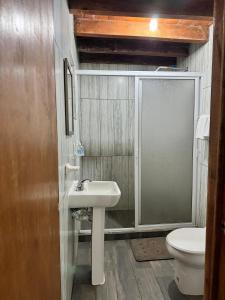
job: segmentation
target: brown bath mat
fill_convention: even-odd
[[[131,247],[136,261],[144,261],[170,259],[172,258],[168,251],[166,247],[166,242],[165,237],[155,237],[157,238],[153,238],[133,239],[131,241]]]

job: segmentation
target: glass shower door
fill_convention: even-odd
[[[140,89],[138,106],[139,114],[139,201],[139,225],[167,224],[178,223],[188,223],[192,221],[192,196],[193,162],[194,119],[195,101],[195,79],[161,78],[148,78],[146,79],[139,79],[139,85]]]

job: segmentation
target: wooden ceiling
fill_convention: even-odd
[[[206,17],[213,16],[213,0],[69,0],[69,6],[71,13],[76,13],[76,9],[81,10],[90,11],[94,14],[112,15],[119,16],[119,15],[126,16],[132,16],[149,17],[155,15],[163,15],[176,17],[180,18],[180,16],[192,16],[200,17],[198,16]]]
[[[213,0],[203,0],[166,0],[134,0],[109,0],[105,1],[101,0],[69,0],[70,12],[74,14],[75,18],[75,26],[74,30],[77,41],[78,50],[80,62],[126,63],[164,65],[172,65],[176,64],[176,58],[187,56],[190,43],[195,43],[204,44],[208,39],[208,31],[209,27],[212,23],[213,7]],[[157,29],[153,30],[149,29],[150,20],[157,18]]]

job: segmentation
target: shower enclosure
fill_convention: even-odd
[[[195,212],[197,197],[197,145],[194,137],[199,111],[199,103],[201,87],[201,74],[188,72],[121,71],[85,70],[78,70],[80,85],[81,111],[81,141],[85,147],[86,153],[82,165],[83,176],[95,180],[116,180],[122,192],[120,201],[116,207],[106,211],[106,232],[123,232],[161,230],[166,230],[181,226],[195,225]],[[82,224],[82,233],[90,233],[91,224]]]

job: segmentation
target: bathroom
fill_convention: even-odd
[[[177,3],[159,1],[155,3],[145,0],[139,2],[131,1],[130,6],[123,1],[54,0],[31,2],[10,0],[3,4],[0,18],[2,31],[1,58],[1,107],[2,128],[6,134],[2,137],[1,174],[1,191],[0,246],[1,268],[5,275],[0,280],[1,299],[122,300],[165,300],[218,300],[225,299],[223,288],[224,276],[224,217],[223,170],[224,110],[223,106],[224,40],[222,22],[225,17],[224,1],[201,0],[199,4],[191,0],[189,4],[182,0]]]

